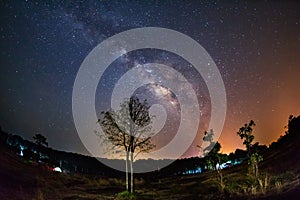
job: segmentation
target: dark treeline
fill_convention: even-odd
[[[59,167],[65,172],[70,173],[78,173],[100,175],[112,177],[117,177],[122,176],[122,173],[103,164],[95,158],[74,153],[59,151],[24,139],[18,135],[9,134],[0,129],[0,138],[1,144],[7,147],[11,151],[17,154],[22,154],[23,159],[35,163],[42,165],[46,165],[50,168]],[[165,161],[171,161],[169,160],[155,160],[151,159],[143,160],[137,160],[134,164],[137,169],[140,167],[155,166],[156,170],[155,174],[163,177],[182,174],[189,170],[197,170],[200,166],[201,172],[205,171],[205,158],[193,157],[191,158],[187,158],[176,160],[166,167],[164,168],[161,167]],[[227,157],[231,160],[239,161],[246,157],[246,151],[238,149],[233,153],[232,153]],[[124,165],[124,160],[114,160],[114,162],[120,162],[120,165]],[[153,176],[153,173],[146,173],[150,176]]]
[[[56,167],[60,167],[65,173],[75,173],[90,174],[111,177],[122,177],[124,174],[105,165],[97,160],[96,158],[75,153],[60,151],[41,145],[35,143],[24,139],[20,136],[7,133],[0,129],[0,143],[10,151],[17,154],[22,155],[22,159],[28,162],[45,166],[50,169]],[[137,160],[134,164],[137,169],[143,167],[155,166],[156,171],[143,174],[137,174],[137,177],[163,177],[184,174],[188,171],[196,171],[200,166],[201,172],[205,171],[205,158],[194,157],[190,158],[187,158],[176,160],[166,167],[161,167],[166,161],[170,162],[170,160],[155,160],[151,159],[143,160]],[[229,159],[239,161],[246,157],[246,151],[240,149],[236,149],[235,153],[231,153],[228,157]],[[116,159],[109,162],[119,162],[119,165],[124,165],[124,160],[118,160]]]
[[[113,177],[117,177],[122,176],[122,173],[116,170],[110,168],[100,162],[95,158],[75,153],[60,151],[41,145],[35,143],[24,139],[18,135],[9,134],[0,129],[0,143],[10,151],[11,151],[20,155],[22,151],[22,157],[26,163],[27,162],[34,164],[38,164],[47,168],[51,170],[55,167],[60,167],[64,172],[69,173],[79,173],[86,174],[103,175]]]
[[[123,177],[124,173],[113,169],[100,162],[95,158],[78,154],[55,150],[44,145],[38,144],[24,139],[20,136],[7,133],[1,129],[0,132],[0,145],[10,151],[22,155],[22,159],[26,162],[40,165],[50,169],[50,170],[55,167],[60,167],[65,173],[76,173],[89,174],[110,177]],[[176,160],[171,164],[163,168],[160,167],[160,163],[164,161],[148,159],[149,160],[138,160],[134,163],[136,168],[148,165],[153,165],[157,166],[157,170],[153,172],[142,174],[137,174],[137,177],[152,178],[159,177],[163,177],[186,174],[201,173],[208,170],[205,158],[195,157],[187,158]],[[263,155],[266,160],[262,165],[268,163],[268,167],[272,164],[280,167],[280,163],[278,163],[274,157],[280,157],[283,153],[281,150],[291,146],[299,145],[300,125],[300,114],[297,118],[291,115],[289,118],[286,133],[268,147],[265,145],[260,145],[256,142],[253,146],[253,151],[256,151]],[[230,161],[229,167],[235,163],[241,163],[247,156],[247,152],[237,148],[235,152],[228,155],[224,154],[229,162]],[[124,165],[124,160],[114,160],[114,162],[120,162],[120,165]],[[290,162],[291,158],[280,158],[283,159],[287,159],[283,162]],[[299,159],[299,155],[295,155],[295,159]],[[291,152],[294,148],[290,148]]]

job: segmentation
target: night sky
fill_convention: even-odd
[[[109,37],[126,30],[144,27],[161,27],[175,30],[190,36],[205,48],[216,64],[222,76],[225,85],[227,98],[227,113],[223,131],[219,139],[223,152],[228,153],[244,146],[236,133],[241,126],[252,118],[257,124],[254,130],[256,140],[263,144],[269,144],[283,134],[290,114],[300,115],[300,94],[299,90],[300,72],[300,15],[300,3],[296,1],[280,1],[230,2],[212,1],[205,3],[194,1],[149,1],[145,2],[131,1],[66,1],[62,3],[51,1],[47,3],[31,1],[2,1],[0,9],[1,17],[0,40],[1,63],[0,84],[1,97],[0,102],[0,126],[6,131],[20,135],[31,141],[33,134],[40,133],[46,136],[50,147],[57,149],[88,154],[76,132],[72,114],[72,93],[74,81],[81,63],[93,48]],[[96,109],[98,113],[109,108],[109,101],[113,87],[123,74],[134,66],[151,62],[161,63],[170,66],[179,71],[190,81],[196,93],[203,118],[199,125],[199,133],[193,144],[184,156],[197,156],[199,152],[196,145],[200,143],[210,115],[210,101],[207,88],[201,77],[195,75],[195,71],[187,61],[169,52],[146,49],[128,53],[114,62],[104,74],[99,83],[96,95]],[[139,89],[136,95],[149,96],[151,103],[160,102],[168,112],[168,122],[164,128],[158,143],[159,148],[173,137],[176,126],[172,125],[177,119],[178,103],[172,91],[153,83]],[[149,69],[147,73],[156,74]]]

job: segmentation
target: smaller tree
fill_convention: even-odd
[[[34,140],[37,145],[42,146],[43,146],[43,145],[48,147],[48,143],[46,137],[41,134],[35,134],[33,137]]]
[[[219,142],[216,142],[214,146],[211,151],[207,154],[206,158],[207,156],[207,158],[210,162],[213,168],[213,169],[218,170],[217,164],[220,164],[220,159],[219,152],[221,148],[221,146]]]
[[[209,145],[203,149],[203,153],[205,157],[205,161],[207,165],[207,167],[217,171],[217,179],[219,183],[222,192],[224,191],[225,185],[224,181],[223,176],[220,165],[226,160],[225,155],[219,153],[221,148],[221,144],[217,141],[218,142],[214,142],[213,136],[214,134],[212,129],[208,132],[209,131],[205,131],[203,139],[204,142],[209,142]],[[198,147],[202,148],[199,146],[198,146]]]
[[[214,143],[213,137],[214,133],[212,128],[210,131],[205,131],[204,133],[203,142],[205,142],[209,143],[207,147],[203,148],[202,147],[198,145],[199,148],[201,148],[204,156],[208,155],[214,147],[216,143],[215,141]]]
[[[244,139],[243,143],[246,147],[247,153],[247,155],[249,159],[249,164],[251,165],[253,174],[257,179],[258,175],[258,163],[263,159],[261,155],[257,152],[253,152],[253,147],[254,135],[252,134],[253,128],[256,125],[253,120],[250,120],[249,124],[244,124],[244,126],[240,128],[237,134],[243,141]]]

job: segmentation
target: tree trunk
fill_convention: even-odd
[[[131,174],[131,180],[130,193],[133,193],[134,189],[134,185],[133,172],[133,152],[130,152],[130,164],[131,172],[130,170]]]
[[[221,163],[220,158],[218,155],[218,164],[217,162],[218,166],[217,168],[216,166],[217,173],[219,177],[216,178],[219,178],[219,182],[221,190],[222,194],[223,193],[225,186],[223,179],[223,175],[221,169],[221,167],[219,163]]]
[[[221,192],[223,193],[225,186],[223,179],[223,175],[220,169],[218,171],[220,183]]]
[[[257,179],[259,174],[258,173],[258,165],[259,164],[255,163],[255,176]]]
[[[128,172],[128,167],[129,157],[129,153],[130,152],[126,151],[126,190],[129,191],[129,180],[128,177],[129,179]]]

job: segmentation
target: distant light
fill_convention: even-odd
[[[62,171],[60,167],[56,167],[52,169],[54,170],[52,171],[60,172],[61,174]]]
[[[20,156],[23,156],[24,155],[23,150],[26,148],[24,146],[20,145]]]

